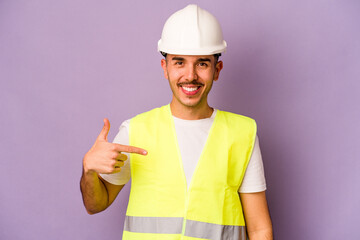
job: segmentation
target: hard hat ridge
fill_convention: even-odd
[[[225,51],[227,45],[223,38],[221,27],[216,18],[210,13],[194,4],[191,4],[171,15],[166,22],[163,29],[161,38],[158,42],[158,51],[172,54],[191,55],[208,55],[217,54]]]

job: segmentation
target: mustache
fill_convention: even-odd
[[[190,82],[185,82],[177,83],[178,88],[179,87],[188,85],[203,86],[205,85],[195,80],[194,80]]]

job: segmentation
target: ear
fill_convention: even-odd
[[[221,61],[219,61],[216,63],[214,77],[214,81],[217,81],[219,78],[220,71],[221,71],[223,67],[223,62]]]
[[[161,66],[163,69],[164,73],[164,77],[167,79],[168,79],[167,68],[167,64],[166,59],[161,59]]]

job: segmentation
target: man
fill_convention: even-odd
[[[173,97],[170,104],[139,115],[123,123],[113,143],[107,142],[107,135],[110,128],[109,120],[104,119],[104,126],[95,143],[83,159],[83,175],[81,179],[81,187],[85,207],[90,215],[104,210],[112,203],[131,175],[132,184],[128,208],[125,220],[123,239],[236,239],[245,240],[247,234],[250,239],[272,239],[272,227],[265,196],[265,183],[259,146],[256,134],[256,125],[254,120],[243,116],[214,109],[208,105],[207,97],[212,87],[213,81],[217,81],[224,64],[217,59],[226,48],[219,23],[213,15],[195,5],[190,5],[171,16],[164,25],[162,36],[157,48],[166,57],[160,61],[165,77],[169,82]]]

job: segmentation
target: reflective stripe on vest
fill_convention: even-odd
[[[224,240],[245,240],[245,222],[241,203],[238,193],[254,145],[256,134],[256,124],[254,120],[243,116],[218,110],[210,130],[204,147],[188,187],[183,169],[181,156],[177,140],[175,127],[169,105],[135,116],[130,122],[129,135],[129,144],[148,150],[148,155],[131,154],[130,160],[131,180],[131,189],[126,216],[123,240],[189,240],[201,239]]]
[[[182,230],[183,218],[161,217],[144,217],[126,216],[125,221],[124,229],[125,231],[141,233],[164,234],[181,234]],[[186,226],[184,236],[198,238],[215,240],[219,239],[228,240],[246,240],[246,230],[244,226],[216,225],[218,224],[207,223],[189,220],[186,220]]]
[[[129,216],[125,216],[124,231],[143,233],[149,233],[170,234],[181,234],[183,221],[183,218],[165,217],[145,217]]]

